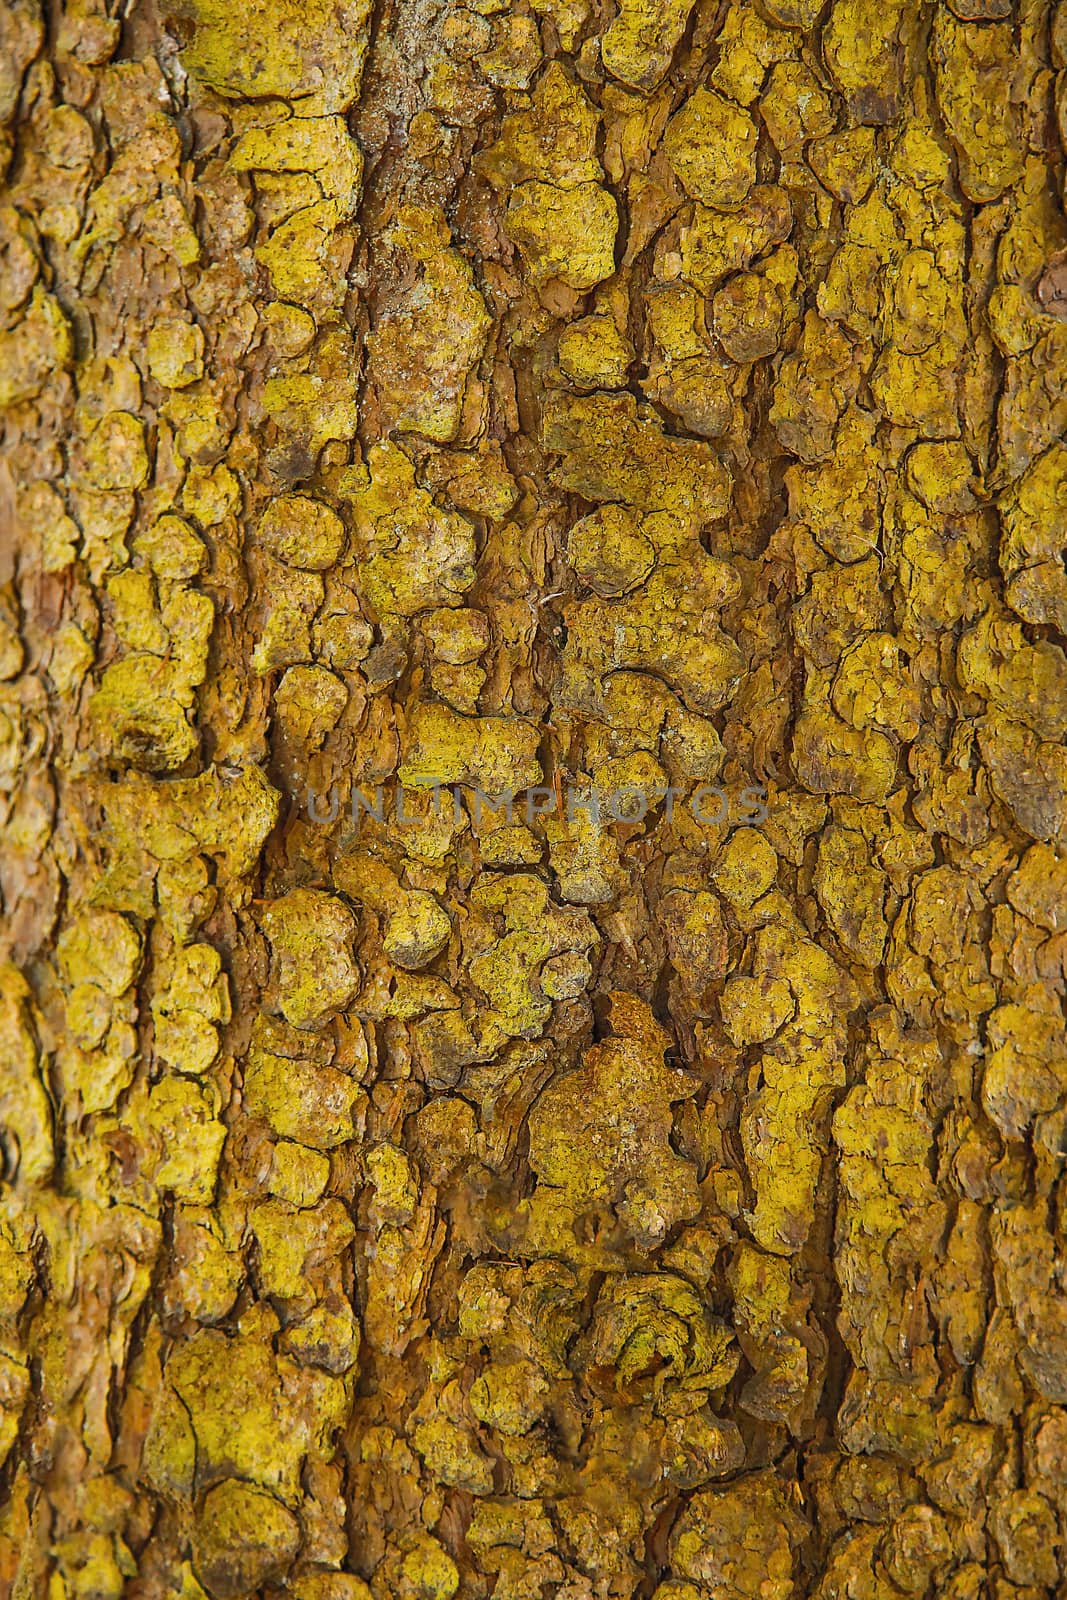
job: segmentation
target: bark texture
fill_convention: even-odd
[[[1067,243],[1056,105],[1067,52],[1067,10],[1038,0],[377,0],[5,0],[0,16],[0,889],[4,922],[0,992],[0,1591],[19,1600],[454,1600],[1034,1599],[1067,1593],[1067,1058],[1063,1005],[1067,968]],[[592,788],[661,796],[633,821],[573,804]],[[532,794],[509,818],[475,791]]]

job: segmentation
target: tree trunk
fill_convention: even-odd
[[[781,1599],[1060,1594],[1067,1560],[1067,1287],[1065,1283],[1067,836],[1067,254],[1056,112],[1067,12],[1042,0],[469,0],[174,0],[8,0],[0,18],[0,798],[1,809],[0,1590],[21,1600],[193,1600],[288,1593],[300,1600]]]

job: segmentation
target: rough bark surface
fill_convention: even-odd
[[[4,920],[0,975],[0,1591],[19,1600],[222,1600],[289,1593],[301,1600],[890,1599],[1023,1600],[1067,1592],[1067,1063],[1063,1003],[1067,970],[1067,259],[1057,107],[1067,50],[1067,10],[1012,0],[377,0],[6,0],[0,15],[0,890]],[[572,804],[591,788],[668,793],[632,822]],[[511,819],[475,800],[511,788],[524,793]]]

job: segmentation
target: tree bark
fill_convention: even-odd
[[[0,1458],[0,1592],[21,1599],[483,1600],[756,1600],[1053,1595],[1067,1576],[1067,1286],[1064,1279],[1067,913],[1067,245],[1059,132],[1067,12],[1042,0],[470,0],[174,0],[8,0],[0,19],[0,896]]]

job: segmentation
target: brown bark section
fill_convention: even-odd
[[[1056,119],[1067,47],[1063,6],[1005,0],[765,0],[523,0],[131,4],[8,0],[0,19],[0,957],[0,1591],[23,1600],[293,1595],[308,1600],[514,1600],[611,1595],[687,1600],[1057,1595],[1067,1574],[1067,1291],[1063,1282],[1067,935],[1067,489],[1063,165]]]

